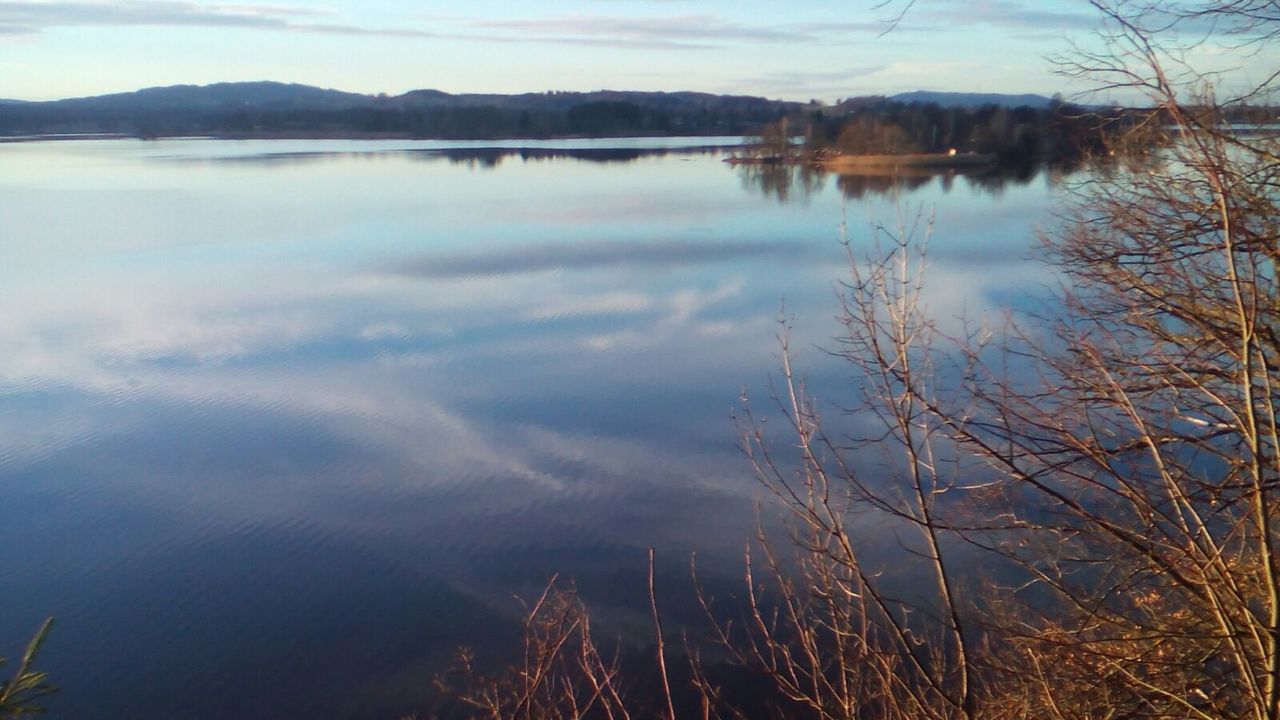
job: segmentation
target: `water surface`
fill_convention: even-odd
[[[1047,278],[1027,257],[1054,198],[1053,177],[836,177],[722,163],[726,139],[667,140],[474,143],[208,140],[48,142],[0,146],[0,549],[0,654],[11,654],[46,614],[59,618],[44,663],[64,690],[49,702],[52,718],[229,718],[394,717],[417,706],[452,647],[509,643],[519,608],[511,596],[539,589],[553,571],[574,577],[604,626],[618,632],[645,624],[644,549],[655,546],[672,614],[681,617],[690,551],[698,551],[705,582],[733,587],[760,494],[737,447],[730,416],[744,390],[765,405],[780,313],[795,320],[795,344],[814,391],[835,403],[850,382],[849,370],[823,352],[837,332],[833,286],[844,274],[841,222],[855,248],[866,248],[870,223],[936,212],[928,300],[947,319],[1000,311]]]

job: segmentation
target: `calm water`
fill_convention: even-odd
[[[46,614],[59,618],[43,663],[65,690],[49,702],[53,718],[248,718],[391,717],[416,705],[454,646],[512,642],[519,608],[511,596],[539,589],[553,571],[574,576],[602,624],[619,633],[645,625],[644,553],[656,546],[665,602],[676,619],[686,610],[688,554],[696,549],[706,583],[733,586],[759,493],[739,452],[730,416],[743,390],[760,399],[777,364],[775,336],[781,303],[795,319],[800,361],[820,395],[838,401],[849,372],[822,352],[835,334],[833,287],[845,266],[838,227],[846,213],[854,246],[865,244],[869,222],[893,220],[895,192],[906,210],[937,208],[929,302],[947,318],[1001,310],[1047,279],[1027,257],[1053,203],[1052,178],[783,178],[773,169],[731,167],[700,139],[506,144],[174,140],[55,142],[0,146],[0,654],[12,654]]]

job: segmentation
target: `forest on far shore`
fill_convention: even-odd
[[[0,138],[58,134],[107,134],[148,139],[165,137],[461,139],[743,135],[762,138],[755,151],[764,155],[788,155],[799,136],[810,158],[833,154],[975,153],[996,155],[1003,161],[1059,160],[1104,150],[1107,136],[1129,135],[1153,117],[1149,111],[1085,106],[1039,96],[989,96],[916,92],[893,97],[875,96],[848,98],[829,105],[815,99],[805,103],[751,97],[688,92],[553,92],[510,95],[456,95],[425,89],[391,97],[355,94],[298,85],[265,82],[153,88],[130,93],[47,102],[0,101]],[[1234,108],[1242,118],[1275,113],[1271,108]],[[1168,123],[1149,123],[1153,129]]]
[[[769,161],[821,161],[838,156],[944,154],[984,155],[1004,164],[1074,161],[1087,156],[1113,154],[1121,137],[1128,147],[1148,148],[1162,144],[1168,122],[1161,112],[1141,109],[1084,107],[1055,99],[1045,107],[984,105],[979,107],[944,107],[935,103],[907,103],[878,99],[833,114],[817,108],[797,120],[789,116],[763,126],[754,138],[751,154],[758,159]]]

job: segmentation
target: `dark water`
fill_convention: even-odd
[[[498,647],[515,639],[516,595],[534,592],[555,572],[574,577],[601,625],[621,634],[645,625],[645,548],[656,546],[665,602],[677,620],[688,602],[688,553],[698,551],[705,583],[733,588],[760,495],[738,450],[730,416],[743,390],[760,399],[778,362],[774,337],[783,300],[812,388],[836,402],[849,371],[820,351],[837,331],[833,287],[845,268],[839,228],[845,214],[855,248],[865,244],[870,222],[936,208],[928,300],[945,321],[999,311],[1048,278],[1027,256],[1055,195],[1051,176],[832,177],[774,168],[733,168],[701,140],[518,144],[169,141],[53,142],[0,146],[0,654],[12,654],[46,614],[59,618],[43,663],[64,690],[49,703],[53,718],[253,718],[390,717],[415,707],[454,646]]]

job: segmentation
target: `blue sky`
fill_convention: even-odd
[[[995,92],[1071,92],[1073,88],[1052,74],[1047,55],[1066,49],[1069,37],[1086,37],[1096,20],[1084,0],[917,0],[893,32],[883,32],[901,5],[877,6],[876,0],[598,0],[411,0],[128,0],[100,1],[0,0],[0,97],[40,100],[131,90],[146,86],[273,79],[368,93],[434,88],[450,92],[509,92],[600,89],[693,90],[807,100],[922,89]]]

